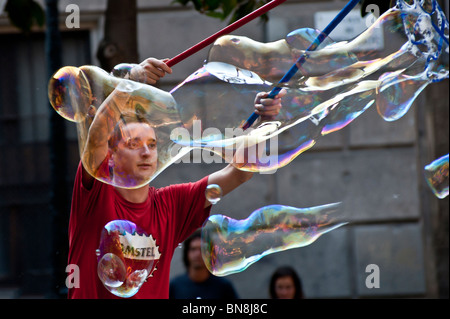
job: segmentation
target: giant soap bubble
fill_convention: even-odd
[[[403,116],[423,89],[431,83],[448,78],[448,21],[435,1],[409,1],[398,0],[397,5],[378,18],[373,25],[353,40],[336,43],[328,37],[314,52],[305,50],[320,32],[312,29],[301,29],[291,32],[285,39],[269,43],[261,43],[244,37],[230,36],[220,37],[211,48],[205,65],[168,93],[148,85],[112,76],[94,66],[66,67],[57,72],[49,83],[49,97],[55,110],[65,117],[77,123],[80,153],[84,166],[91,175],[104,182],[120,187],[135,188],[149,182],[168,166],[178,161],[195,148],[208,149],[242,170],[258,172],[269,172],[286,165],[304,151],[314,146],[318,139],[348,125],[371,106],[375,104],[380,115],[387,121],[395,121]],[[247,131],[239,128],[253,111],[253,101],[258,91],[270,91],[293,63],[303,54],[306,61],[289,83],[282,83],[288,92],[282,101],[283,107],[278,116],[271,121],[257,122]],[[361,46],[377,30],[382,30],[385,45],[382,50],[360,51]],[[146,153],[146,160],[131,169],[123,156],[128,149]],[[132,67],[116,67],[115,75],[131,74]],[[157,154],[159,160],[155,163],[150,159]]]
[[[400,0],[395,7],[379,17],[373,25],[352,41],[335,43],[329,37],[314,51],[305,52],[306,48],[320,32],[312,29],[301,29],[290,33],[285,40],[268,43],[260,43],[245,37],[228,35],[218,39],[210,50],[207,64],[171,91],[186,121],[200,114],[205,127],[214,127],[224,131],[228,127],[239,127],[249,114],[243,116],[256,91],[271,89],[284,73],[286,69],[302,55],[306,53],[306,61],[289,83],[282,84],[289,92],[283,99],[283,108],[275,121],[280,124],[267,140],[275,140],[278,145],[278,152],[274,167],[281,167],[313,145],[320,137],[339,130],[349,124],[371,106],[375,104],[380,115],[387,121],[394,121],[405,115],[417,96],[428,84],[448,78],[448,22],[435,0],[428,7],[422,2],[414,1],[409,4]],[[360,47],[379,29],[383,32],[385,47],[381,50],[361,51]],[[184,146],[202,142],[213,147],[212,136],[204,136],[203,140],[185,141]],[[248,163],[241,169],[259,171],[265,167]],[[234,116],[229,109],[236,109],[240,116]]]
[[[340,202],[304,209],[281,205],[272,205],[263,207],[255,211],[246,219],[238,220],[222,215],[211,215],[202,227],[202,257],[209,271],[214,275],[223,276],[243,271],[266,255],[294,248],[303,247],[311,244],[322,235],[347,223],[339,220],[342,216],[340,212]]]

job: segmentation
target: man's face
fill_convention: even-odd
[[[122,131],[122,138],[113,152],[111,158],[113,162],[114,178],[120,184],[126,186],[136,186],[147,182],[156,171],[158,154],[157,153],[156,135],[154,129],[145,123],[130,123],[123,126]]]
[[[205,268],[204,262],[202,258],[201,249],[201,238],[194,238],[190,243],[188,251],[188,256],[189,264],[191,268]]]
[[[293,280],[292,277],[288,276],[284,276],[277,279],[275,285],[275,292],[277,296],[278,299],[293,299],[295,295],[295,285]]]

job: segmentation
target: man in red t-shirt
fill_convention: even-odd
[[[69,288],[69,298],[118,298],[104,287],[97,274],[97,258],[96,254],[102,230],[107,223],[114,220],[128,220],[139,226],[148,236],[152,236],[159,259],[155,270],[132,298],[168,298],[170,264],[175,248],[208,219],[211,204],[205,197],[205,190],[208,184],[218,184],[225,195],[252,177],[252,173],[239,170],[230,164],[223,169],[203,178],[195,183],[187,183],[156,189],[147,183],[140,187],[131,189],[118,187],[103,183],[92,177],[80,161],[75,180],[69,226],[69,253],[68,264],[78,265],[79,287]],[[147,180],[155,173],[157,166],[157,138],[154,130],[148,123],[136,121],[127,122],[122,125],[116,141],[111,141],[110,134],[106,132],[107,124],[102,116],[103,109],[99,108],[90,129],[85,151],[82,156],[89,154],[89,164],[99,168],[105,160],[104,154],[113,150],[111,157],[106,160],[114,160],[114,167],[125,176],[132,176],[136,181]],[[266,99],[268,93],[259,93],[255,99],[255,108],[262,117],[276,115],[281,107],[280,98]],[[155,82],[166,73],[171,73],[171,69],[161,60],[149,58],[142,63],[150,79]],[[281,91],[280,97],[286,93]]]

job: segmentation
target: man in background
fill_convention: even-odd
[[[186,273],[176,277],[171,281],[169,289],[169,299],[238,299],[238,295],[230,281],[222,277],[216,277],[209,272],[202,258],[201,249],[201,233],[198,229],[183,243],[183,261],[186,268]]]

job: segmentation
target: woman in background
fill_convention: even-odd
[[[269,292],[271,299],[304,299],[302,284],[300,278],[292,267],[287,266],[283,266],[276,269],[272,276],[270,281]]]

